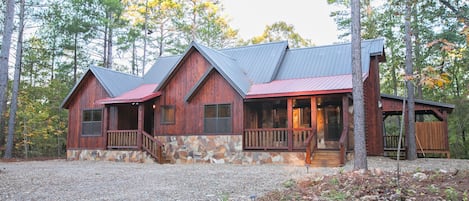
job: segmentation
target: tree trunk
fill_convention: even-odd
[[[354,122],[354,150],[355,154],[354,165],[354,169],[367,169],[366,147],[365,136],[365,115],[364,108],[363,87],[363,83],[361,53],[361,39],[360,6],[360,0],[352,0],[351,2],[352,24],[351,28],[352,42],[351,48],[352,54],[352,72],[353,94]]]
[[[18,37],[16,53],[15,68],[12,94],[11,101],[9,118],[8,125],[8,137],[6,149],[4,158],[11,158],[12,156],[13,147],[14,143],[13,143],[15,131],[15,124],[17,108],[19,89],[20,79],[22,60],[22,47],[23,41],[24,19],[25,0],[20,0],[20,20],[19,24]]]
[[[112,41],[113,35],[113,31],[111,27],[109,25],[108,32],[108,39],[107,46],[108,44],[107,53],[107,63],[106,68],[112,69],[113,62],[112,57],[112,48],[113,44]],[[112,16],[110,16],[110,20],[112,20]]]
[[[138,72],[136,64],[136,44],[135,39],[132,43],[132,59],[131,63],[132,67],[132,74],[134,75],[138,75]]]
[[[411,19],[412,4],[411,0],[406,0],[405,19],[405,29],[406,57],[405,61],[406,83],[407,89],[408,95],[407,93],[408,109],[408,125],[406,138],[407,144],[407,160],[415,160],[417,157],[416,149],[415,126],[415,108],[414,89],[414,85],[412,80],[413,74],[412,47]]]
[[[148,27],[147,22],[148,24],[148,0],[146,0],[145,3],[145,13],[144,30],[144,43],[143,52],[142,69],[142,76],[144,75],[145,71],[146,62],[147,46],[147,41]]]
[[[73,71],[74,70],[73,74],[74,84],[78,83],[77,82],[77,67],[78,69],[77,62],[77,41],[78,33],[75,33],[74,38],[74,67]]]
[[[107,51],[108,43],[107,45],[108,39],[108,24],[107,22],[104,28],[105,28],[104,34],[104,38],[103,43],[104,41],[103,48],[103,67],[106,67],[107,63]],[[108,13],[105,14],[108,15]],[[107,19],[107,16],[106,17]]]
[[[7,107],[6,107],[8,79],[8,71],[9,65],[8,67],[9,60],[11,41],[13,29],[13,21],[15,9],[15,0],[7,0],[5,5],[5,15],[4,20],[3,35],[0,56],[0,122],[4,122],[4,117],[3,115]],[[0,131],[0,132],[4,133],[4,130]]]

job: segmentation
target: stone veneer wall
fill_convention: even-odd
[[[260,151],[243,151],[242,146],[242,135],[208,135],[210,136],[197,135],[193,136],[160,136],[156,138],[165,144],[166,158],[170,160],[173,163],[183,164],[188,163],[217,163],[240,164],[268,164],[272,163],[276,164],[305,165],[305,152],[282,152]]]
[[[150,155],[145,152],[141,151],[129,150],[67,150],[67,160],[81,160],[104,161],[127,162],[151,163],[156,163]]]

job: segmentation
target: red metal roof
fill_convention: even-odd
[[[134,89],[124,93],[119,96],[113,98],[109,98],[98,100],[96,101],[100,104],[106,104],[121,103],[142,102],[149,100],[160,95],[162,93],[158,92],[154,92],[157,86],[157,84],[144,84]]]
[[[269,83],[259,84],[254,84],[250,89],[246,97],[247,98],[254,98],[277,97],[280,95],[288,96],[293,95],[301,95],[324,94],[352,92],[352,74],[346,75],[330,76],[324,77],[304,78],[300,79],[278,80],[273,81]]]

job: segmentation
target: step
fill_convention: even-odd
[[[315,150],[312,155],[311,166],[314,167],[338,167],[342,166],[340,163],[340,152],[336,150]]]

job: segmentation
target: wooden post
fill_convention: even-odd
[[[448,119],[447,111],[443,111],[444,133],[445,145],[446,157],[449,158],[450,158],[449,144],[448,137],[449,132],[448,129],[448,123],[447,119]]]
[[[311,103],[310,101],[311,107],[311,126],[313,134],[317,134],[317,102],[316,97],[311,97]],[[317,143],[316,141],[315,143]]]
[[[107,141],[107,134],[109,123],[109,107],[105,105],[104,108],[103,121],[103,125],[102,125],[103,127],[102,132],[103,130],[104,145],[104,149],[107,149],[108,142]]]
[[[137,141],[137,145],[138,149],[141,149],[142,143],[142,134],[144,126],[144,104],[142,103],[141,102],[138,106],[138,124]]]
[[[291,151],[292,151],[293,147],[293,99],[291,98],[287,98],[287,119],[288,137],[288,150]]]

